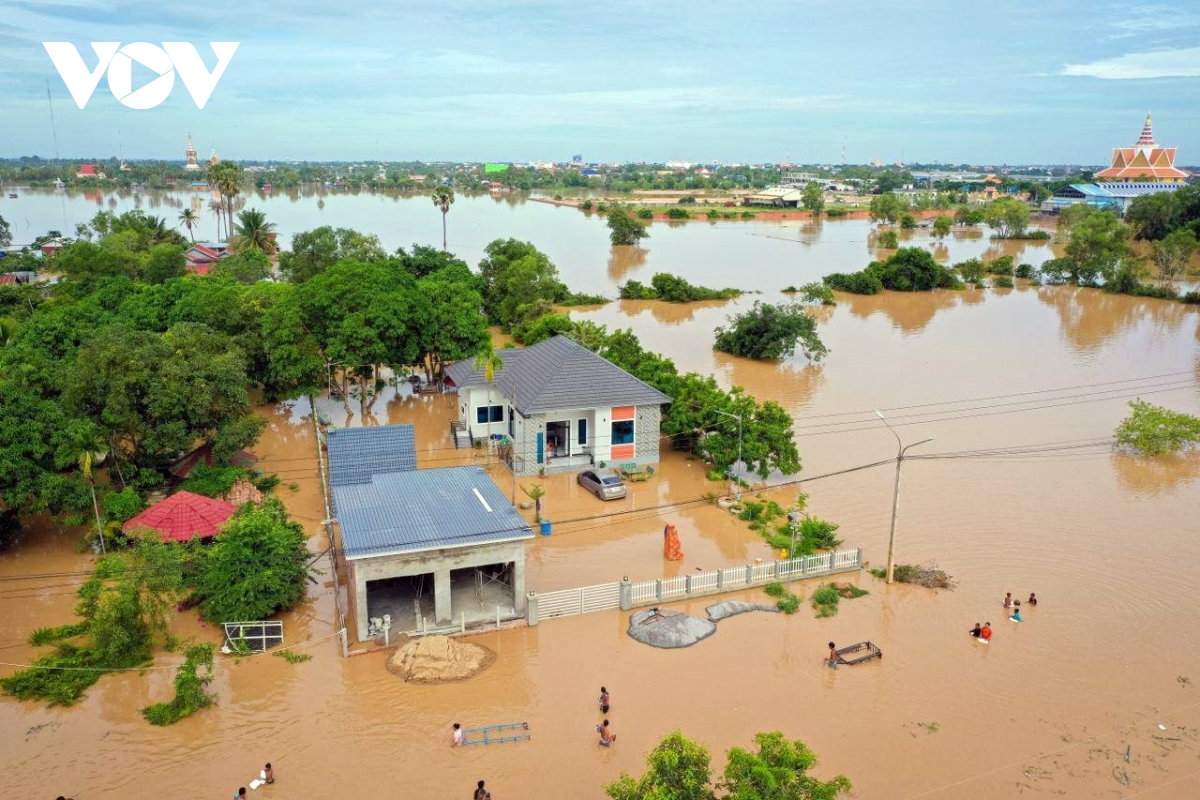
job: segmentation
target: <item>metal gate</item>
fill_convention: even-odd
[[[620,607],[619,584],[614,582],[575,589],[555,591],[537,596],[538,620],[616,609]]]

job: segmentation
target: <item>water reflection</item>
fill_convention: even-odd
[[[1176,334],[1190,313],[1189,307],[1183,304],[1153,299],[1111,294],[1096,289],[1070,286],[1041,286],[1037,291],[1039,300],[1054,309],[1060,320],[1060,334],[1078,350],[1089,351],[1097,349],[1117,334],[1141,324],[1149,324],[1158,335]]]
[[[873,296],[838,293],[837,298],[839,305],[846,305],[854,316],[865,319],[879,312],[890,319],[893,327],[906,334],[921,332],[939,311],[955,307],[960,301],[963,291],[947,290],[938,290],[931,292],[895,292],[885,291]]]
[[[713,357],[716,377],[722,385],[741,386],[752,396],[762,399],[768,398],[780,403],[791,412],[793,416],[798,416],[808,406],[819,389],[824,385],[826,378],[823,367],[806,361],[798,352],[794,359],[780,363],[759,361],[737,357],[721,352],[714,352]]]
[[[615,245],[611,247],[607,268],[607,274],[614,284],[624,283],[629,273],[645,264],[648,254],[648,250],[642,247],[627,245]]]
[[[1200,477],[1200,451],[1194,451],[1184,454],[1172,454],[1155,457],[1145,457],[1128,454],[1114,454],[1111,458],[1113,469],[1122,487],[1139,495],[1156,495],[1173,490]]]
[[[675,326],[694,320],[696,313],[719,308],[729,305],[731,301],[724,300],[702,301],[687,303],[676,303],[648,300],[620,300],[616,306],[624,316],[633,317],[648,313],[656,320],[666,326]]]

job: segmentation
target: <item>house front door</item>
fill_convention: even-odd
[[[571,450],[571,433],[569,421],[557,421],[555,422],[548,422],[546,427],[547,453],[551,458],[569,457]]]

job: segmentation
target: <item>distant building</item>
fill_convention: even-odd
[[[79,168],[76,174],[76,178],[104,178],[105,176],[103,172],[99,171],[97,164],[80,164]]]
[[[1176,147],[1164,148],[1157,145],[1153,137],[1151,116],[1148,112],[1140,137],[1133,147],[1114,148],[1111,167],[1096,173],[1097,180],[1103,182],[1138,183],[1142,184],[1159,183],[1174,184],[1185,183],[1190,174],[1174,166]]]
[[[184,168],[187,171],[199,171],[200,169],[197,158],[197,152],[192,135],[189,132],[185,152],[186,162]]]
[[[207,275],[219,261],[230,256],[226,243],[208,242],[197,242],[186,251],[186,268],[189,272],[200,275]]]
[[[1143,183],[1072,184],[1056,191],[1053,196],[1041,204],[1040,210],[1044,213],[1056,214],[1065,208],[1082,203],[1123,215],[1130,205],[1137,197],[1175,190],[1184,184],[1178,183],[1153,182]]]

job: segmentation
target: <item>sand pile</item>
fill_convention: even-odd
[[[412,640],[398,647],[388,659],[387,668],[407,681],[426,683],[438,683],[464,680],[477,674],[490,666],[497,657],[493,651],[480,645],[458,641],[447,636],[428,636]]]
[[[708,620],[689,616],[683,613],[665,609],[653,608],[636,612],[631,615],[627,634],[638,641],[658,648],[678,648],[691,646],[716,632],[716,625]]]

